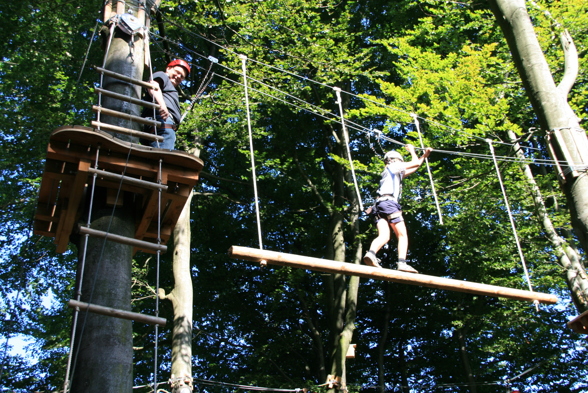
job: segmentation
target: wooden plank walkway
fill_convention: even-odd
[[[555,295],[541,293],[471,282],[420,274],[408,273],[394,270],[334,261],[297,255],[237,246],[232,246],[228,251],[229,257],[261,263],[267,263],[282,266],[287,266],[323,272],[357,276],[419,286],[490,296],[529,301],[536,301],[548,304],[554,304],[558,301]]]

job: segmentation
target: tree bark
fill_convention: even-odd
[[[71,392],[77,393],[122,392],[131,392],[133,384],[132,374],[133,366],[132,333],[132,321],[86,312],[81,312],[78,319],[73,357]],[[82,295],[81,300],[85,302],[129,311],[131,298],[131,269],[132,247],[96,238],[88,238],[85,269],[82,281]],[[135,230],[132,218],[121,209],[117,209],[113,216],[110,207],[94,212],[93,217],[92,228],[132,238]]]
[[[535,34],[531,20],[526,10],[524,0],[487,0],[505,36],[523,83],[536,114],[552,146],[552,154],[554,159],[560,162],[562,169],[560,176],[560,184],[570,207],[572,225],[583,249],[588,249],[588,177],[586,171],[588,160],[588,140],[584,131],[580,128],[578,119],[567,102],[566,95],[572,84],[573,68],[574,50],[570,36],[562,37],[563,42],[568,44],[565,48],[566,56],[566,71],[561,88],[556,87],[553,77]]]
[[[190,220],[192,192],[187,200],[173,232],[174,245],[173,264],[174,289],[167,295],[160,288],[160,298],[171,300],[174,312],[174,322],[172,334],[172,363],[171,372],[172,388],[174,393],[193,391],[192,361],[193,300],[193,288],[191,276],[191,231]],[[189,152],[198,157],[201,150],[194,148]],[[200,142],[198,137],[196,143]]]
[[[588,276],[577,249],[558,234],[550,218],[541,192],[536,182],[530,167],[527,165],[523,165],[522,170],[530,190],[530,194],[533,199],[537,215],[547,238],[554,248],[557,258],[565,273],[566,282],[570,290],[575,305],[580,314],[588,309]],[[514,144],[516,154],[524,163],[526,159],[520,147],[516,141],[516,137],[513,131],[509,131],[510,142]]]

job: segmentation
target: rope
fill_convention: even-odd
[[[79,83],[88,58],[91,47],[98,27],[98,24],[101,22],[98,18],[96,21],[95,27],[88,46],[83,63],[77,81],[77,83]]]
[[[360,212],[364,210],[362,200],[357,181],[350,149],[350,145],[348,133],[345,124],[344,114],[342,106],[342,101],[340,93],[341,93],[341,89],[335,86],[334,90],[337,96],[337,102],[339,107],[341,119],[341,125],[345,140],[345,145],[347,150],[350,167],[354,183],[354,185],[357,196]]]
[[[242,67],[246,105],[247,120],[249,136],[250,154],[254,192],[255,205],[256,209],[257,224],[259,247],[261,249],[263,249],[261,230],[260,217],[256,176],[254,156],[253,141],[250,114],[249,100],[248,93],[247,72],[246,65],[247,57],[244,55],[239,55],[242,62]]]
[[[218,63],[218,59],[212,56],[207,57],[210,61],[209,67],[204,77],[203,78],[201,83],[189,105],[185,111],[181,116],[180,123],[184,120],[188,113],[192,110],[193,106],[197,99],[201,97],[203,93],[211,82],[215,74],[215,73],[211,71],[214,64]]]
[[[155,308],[155,317],[159,317],[159,297],[158,295],[160,283],[160,266],[161,250],[158,248],[156,256],[156,277]],[[155,324],[154,361],[153,384],[153,391],[157,390],[158,352],[158,339],[159,325]],[[162,214],[161,210],[162,196],[162,189],[159,187],[158,194],[158,208],[157,237],[157,244],[161,245],[161,220]],[[162,184],[162,159],[159,160],[158,177],[158,184]]]
[[[322,86],[334,88],[326,84],[301,75],[296,74],[285,69],[276,67],[253,59],[248,59],[266,67],[295,77],[306,82],[311,82]],[[343,92],[364,101],[372,103],[378,106],[402,113],[408,115],[412,115],[408,111],[398,108],[349,92]],[[217,42],[212,41],[166,18],[166,21],[176,26],[191,35],[211,43],[221,49],[234,54],[235,52],[228,48],[221,45]],[[485,138],[477,136],[441,123],[431,119],[420,117],[424,121],[452,131],[464,134],[471,138],[477,139],[485,142]],[[180,43],[161,36],[159,37],[193,54],[198,57],[206,58],[207,57],[193,50],[188,49]],[[530,163],[552,165],[555,161],[551,160],[531,160]],[[459,154],[455,152],[445,151],[436,149],[436,153]],[[494,141],[494,143],[503,145],[512,146],[512,144],[499,141]],[[219,63],[219,65],[230,71],[237,73],[237,71]],[[366,133],[371,132],[366,128],[359,125],[359,129]],[[297,106],[285,101],[281,100],[287,104],[309,111],[309,109]],[[526,150],[540,150],[533,147],[523,146]],[[310,106],[314,105],[297,98],[294,99],[305,103]],[[481,157],[492,160],[492,156],[487,156],[475,155]],[[385,137],[383,139],[391,141],[394,143],[402,144]],[[239,83],[228,78],[223,78],[233,83]],[[322,109],[318,113],[320,117],[324,111]],[[504,160],[515,160],[511,156]],[[258,91],[260,93],[265,95],[269,94]],[[283,94],[288,95],[288,93],[282,92]],[[280,100],[279,98],[271,96],[274,98]],[[262,83],[260,80],[256,82]],[[276,88],[270,87],[271,88],[277,90]]]
[[[333,122],[340,123],[336,115],[326,110],[258,80],[250,78],[248,78],[272,90],[275,90],[288,97],[305,105],[301,106],[283,99],[259,90],[249,87],[253,91],[299,109],[306,111]],[[435,149],[436,153],[455,155],[485,159],[492,159],[492,155],[487,155],[446,150]],[[485,139],[448,126],[431,119],[424,118],[419,116],[420,119],[432,124],[457,132],[465,134],[469,137],[485,141]],[[350,95],[365,101],[393,110],[410,115],[407,111],[384,104],[349,92],[344,92]],[[529,159],[526,163],[532,163],[538,165],[553,165],[559,162],[567,165],[567,161],[557,161],[549,159]],[[364,133],[367,135],[373,131],[352,121],[347,120],[348,127]],[[329,86],[306,77],[295,74],[288,71],[258,62],[259,63],[297,77],[304,80],[319,84],[323,86]],[[161,38],[176,45],[189,52],[199,57],[206,58],[205,56],[184,47],[179,43],[164,37],[158,36]],[[523,162],[518,158],[507,156],[505,157],[497,157],[500,161]],[[382,135],[381,140],[397,144],[403,146],[404,144],[389,137]],[[215,75],[233,84],[242,85],[239,82],[222,75],[217,74]],[[240,74],[241,73],[220,63],[218,65],[229,71]],[[514,146],[511,144],[499,141],[495,141],[492,143],[508,146]],[[539,151],[540,149],[528,146],[521,147],[527,150],[532,150]],[[159,48],[165,53],[169,54],[165,49]],[[195,67],[203,69],[204,68],[194,65]],[[158,34],[150,33],[156,36]],[[331,118],[325,115],[333,116]]]
[[[511,226],[517,247],[518,252],[524,271],[525,276],[529,289],[529,291],[533,292],[533,290],[525,260],[520,243],[517,233],[515,224],[508,200],[501,176],[497,161],[494,159],[494,164],[497,174],[504,200],[506,208],[508,213]],[[492,155],[494,157],[494,149],[492,143],[492,141],[488,139],[487,141]],[[534,301],[536,308],[538,308],[538,302]]]
[[[431,186],[439,218],[440,224],[443,225],[443,219],[442,214],[438,200],[432,174],[428,159],[429,158],[425,158],[426,165]],[[420,144],[422,149],[424,149],[424,145],[419,123],[418,118],[416,114],[410,114],[414,119],[415,125],[418,133]]]

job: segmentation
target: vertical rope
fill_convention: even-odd
[[[157,391],[158,361],[158,339],[159,325],[155,324],[155,331],[154,354],[153,390],[154,392]],[[155,308],[155,317],[159,317],[159,295],[158,297],[160,281],[159,283],[160,275],[160,260],[161,252],[158,248],[157,252],[156,263],[156,290],[155,297],[156,301]],[[157,237],[157,244],[161,245],[161,213],[162,191],[160,187],[158,193],[158,208]],[[162,159],[159,160],[158,179],[158,184],[162,184]]]
[[[96,20],[96,22],[94,30],[92,35],[90,39],[90,42],[87,49],[83,63],[77,81],[77,83],[79,83],[81,79],[89,54],[92,45],[100,20]]]
[[[345,124],[344,114],[342,104],[341,93],[341,89],[337,87],[333,87],[334,91],[335,91],[340,112],[342,129],[344,135],[346,148],[347,150],[349,162],[355,189],[359,206],[360,212],[364,210],[360,191],[358,185],[355,172],[351,153],[349,144],[350,145],[348,133]]]
[[[243,55],[238,55],[242,62],[242,66],[244,85],[246,105],[247,120],[248,126],[249,137],[250,151],[250,156],[252,171],[255,204],[256,210],[257,224],[259,247],[261,249],[263,249],[261,230],[258,196],[256,174],[255,167],[254,154],[252,132],[248,92],[247,73],[246,64],[247,56]]]
[[[526,280],[530,291],[532,292],[533,290],[528,272],[528,271],[517,233],[516,228],[512,214],[499,169],[495,155],[495,154],[491,139],[487,139],[486,142],[488,143],[493,159],[494,164],[502,193],[509,217],[510,222],[519,255],[524,271]],[[538,303],[535,302],[534,302],[537,308]]]
[[[441,225],[443,225],[443,219],[442,214],[438,200],[435,187],[433,178],[429,163],[428,158],[425,158],[425,161],[432,190],[437,210],[439,219]],[[411,116],[413,117],[414,121],[418,134],[421,147],[423,149],[425,149],[422,136],[420,129],[420,125],[416,114],[412,113]]]

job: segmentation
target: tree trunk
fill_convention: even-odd
[[[504,33],[523,83],[536,114],[551,146],[553,158],[561,163],[560,182],[570,208],[572,225],[583,249],[588,249],[588,176],[586,176],[586,166],[588,162],[588,140],[584,131],[580,128],[578,119],[574,114],[567,102],[566,96],[575,79],[574,60],[575,57],[573,43],[570,37],[564,34],[562,38],[566,55],[566,73],[560,87],[556,86],[534,31],[531,20],[526,10],[524,0],[488,0],[488,3]],[[569,274],[579,274],[577,271]]]
[[[331,375],[341,378],[338,389],[346,391],[346,356],[355,328],[355,322],[359,284],[360,280],[357,276],[348,277],[336,274],[332,278],[332,297],[331,316],[332,320],[331,337]],[[335,207],[332,211],[331,232],[332,259],[336,261],[345,261],[347,256],[346,249],[344,221],[341,211],[349,200],[349,219],[351,231],[350,237],[353,241],[353,250],[352,263],[359,264],[362,256],[362,247],[358,239],[360,234],[359,223],[360,206],[357,195],[352,187],[346,187],[345,184],[354,184],[350,172],[340,165],[335,165],[333,177],[334,183],[334,193]],[[345,145],[347,139],[340,130],[335,137],[336,142],[334,149],[336,154],[349,160],[347,149]]]
[[[548,214],[541,191],[536,183],[532,172],[528,165],[524,165],[522,169],[528,185],[534,202],[536,213],[540,220],[543,229],[547,238],[554,248],[559,261],[566,274],[566,281],[577,309],[581,313],[588,309],[588,278],[586,271],[579,254],[574,246],[570,244],[558,234]],[[521,160],[524,163],[526,159],[520,147],[516,141],[516,135],[511,131],[509,131],[509,137],[516,149],[515,153]]]
[[[469,388],[470,393],[477,393],[476,383],[471,367],[467,349],[466,340],[464,332],[464,328],[459,328],[461,329],[457,329],[457,339],[458,337],[460,355],[467,377]]]
[[[79,312],[73,358],[71,393],[130,392],[133,385],[132,372],[133,368],[132,321],[86,312]],[[81,301],[122,310],[130,310],[131,292],[131,269],[132,247],[96,238],[89,238],[84,273],[82,280],[82,294]],[[132,218],[119,208],[112,217],[112,209],[107,208],[93,212],[92,228],[132,238],[135,230]],[[80,247],[80,255],[84,248]]]
[[[82,313],[78,319],[76,338],[74,346],[71,392],[96,393],[110,393],[131,392],[133,384],[132,321],[88,313]],[[133,252],[133,247],[99,239],[89,238],[83,277],[80,277],[82,285],[81,301],[124,310],[130,310],[131,292],[131,267]],[[140,35],[130,37],[116,28],[106,57],[105,64],[106,69],[138,79],[142,79],[144,63],[144,41]],[[126,237],[134,238],[135,230],[132,201],[125,201],[123,192],[119,197],[124,207],[114,209],[105,205],[106,196],[96,187],[90,227]],[[103,88],[136,98],[140,97],[140,87],[109,78],[104,78]],[[134,115],[140,115],[141,108],[139,106],[104,96],[101,103],[103,107]],[[140,126],[131,121],[101,115],[100,120],[105,123],[138,130]],[[81,265],[84,247],[84,237],[79,245]],[[121,139],[137,142],[135,137],[116,135]],[[136,17],[139,10],[134,10]]]
[[[191,276],[191,266],[190,262],[191,254],[191,233],[190,218],[192,194],[190,194],[175,227],[173,233],[174,245],[173,264],[174,288],[167,296],[160,288],[160,298],[171,300],[174,312],[174,322],[172,334],[172,362],[171,371],[172,389],[173,393],[189,392],[193,390],[192,379],[192,339],[193,317],[193,288]],[[199,156],[200,151],[196,148],[189,152],[194,155]]]

